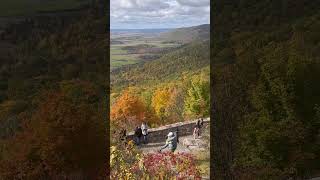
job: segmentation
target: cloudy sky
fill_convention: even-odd
[[[170,28],[185,27],[203,24],[210,24],[210,0],[111,0],[110,9],[111,7],[111,29],[133,29],[156,28]]]

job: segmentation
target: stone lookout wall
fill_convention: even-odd
[[[149,134],[148,135],[148,142],[150,143],[154,143],[163,142],[170,131],[173,132],[178,131],[178,133],[179,137],[183,136],[192,135],[193,133],[194,126],[195,126],[198,119],[196,119],[196,120],[184,122],[181,122],[167,125],[157,128],[152,128],[148,130]],[[204,126],[207,126],[210,122],[210,118],[203,118]],[[134,139],[133,138],[134,136],[134,132],[130,132],[127,136],[128,140]]]

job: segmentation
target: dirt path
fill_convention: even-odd
[[[194,153],[198,151],[202,151],[206,149],[204,149],[199,147],[198,144],[204,143],[203,142],[201,138],[196,140],[193,140],[193,136],[182,136],[184,137],[179,137],[179,141],[180,141],[177,146],[177,148],[175,152],[183,152]],[[142,153],[154,153],[158,151],[161,147],[161,146],[165,145],[165,142],[160,142],[162,143],[154,143],[144,144],[139,147],[138,148],[144,152]],[[168,149],[164,149],[163,151],[168,151]]]
[[[180,141],[177,146],[177,148],[175,152],[176,153],[180,152],[191,153],[195,155],[196,155],[197,152],[202,151],[206,151],[206,149],[202,148],[198,148],[200,147],[196,145],[199,143],[203,143],[203,141],[201,138],[196,140],[193,139],[193,136],[182,136],[184,137],[179,137],[179,141]],[[160,143],[152,143],[140,146],[139,149],[143,151],[143,153],[157,153],[157,152],[160,148],[162,146],[166,143],[164,142]],[[203,176],[200,178],[203,180],[209,180],[210,178],[211,177]],[[194,145],[187,146],[185,143],[194,143]],[[163,152],[168,151],[168,149],[164,149]]]

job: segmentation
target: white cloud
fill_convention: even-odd
[[[206,0],[177,0],[177,2],[181,5],[187,6],[198,7],[203,7],[210,6],[210,1]]]
[[[121,9],[125,10],[142,11],[155,11],[160,9],[169,8],[169,4],[163,1],[159,0],[112,0],[111,3],[111,9]]]
[[[111,7],[111,28],[149,28],[170,27],[174,27],[189,26],[207,23],[209,23],[210,15],[210,6],[209,8],[210,0],[111,0],[110,9]]]

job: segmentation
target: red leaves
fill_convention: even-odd
[[[163,175],[167,177],[174,177],[177,179],[184,179],[192,177],[196,179],[200,178],[200,173],[196,167],[194,158],[191,154],[185,153],[179,153],[175,154],[171,152],[163,152],[165,153],[160,153],[146,154],[143,158],[143,163],[147,173],[151,176],[156,177]]]

